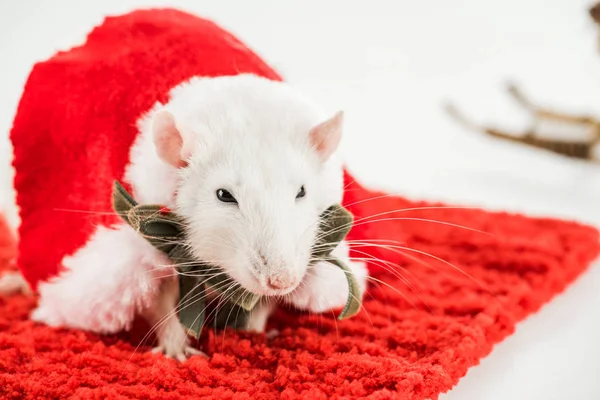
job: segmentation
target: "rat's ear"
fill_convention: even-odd
[[[335,152],[341,140],[343,125],[343,112],[339,111],[331,118],[312,128],[309,133],[309,139],[312,146],[314,146],[322,160],[325,161]]]
[[[176,125],[175,120],[172,114],[165,110],[159,110],[154,116],[152,122],[153,141],[159,158],[165,162],[177,168],[185,167],[187,164],[186,160],[189,155],[184,149],[184,140],[179,130]]]

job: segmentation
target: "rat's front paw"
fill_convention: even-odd
[[[189,343],[189,339],[182,325],[174,318],[169,318],[165,326],[158,330],[157,334],[159,345],[152,350],[153,353],[163,353],[168,358],[172,358],[182,362],[186,361],[188,357],[195,355],[200,355],[206,357],[208,356],[201,351],[190,346]]]
[[[296,307],[316,313],[321,313],[333,309],[343,307],[346,303],[349,291],[346,277],[344,272],[338,267],[326,262],[320,262],[310,267],[305,278],[301,284],[291,295],[291,303]],[[356,277],[360,280],[362,278]]]
[[[186,343],[185,345],[181,346],[180,345],[166,344],[160,345],[152,349],[152,353],[160,353],[164,354],[168,358],[172,358],[177,360],[181,362],[185,362],[188,357],[196,355],[202,356],[208,359],[208,356],[203,352],[190,346]]]

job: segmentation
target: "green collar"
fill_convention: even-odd
[[[225,274],[216,274],[222,269],[199,261],[189,254],[185,245],[185,220],[162,205],[139,205],[117,180],[113,187],[113,209],[120,217],[156,248],[164,252],[175,265],[179,276],[180,298],[178,308],[180,321],[196,339],[200,334],[205,321],[206,305],[205,299],[207,286],[216,291],[227,278]],[[327,261],[339,267],[345,272],[349,288],[349,295],[345,306],[337,319],[349,318],[359,312],[361,306],[359,288],[357,281],[348,266],[329,253],[345,238],[352,225],[353,217],[346,209],[339,205],[333,205],[320,215],[320,239],[313,247],[312,259]],[[228,313],[236,316],[234,319],[247,318],[248,314],[260,300],[260,296],[247,291],[237,284],[233,287],[227,286],[235,295],[229,299],[230,306],[242,309],[242,313]],[[231,321],[238,328],[243,321]]]

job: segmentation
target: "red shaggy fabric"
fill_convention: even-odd
[[[208,360],[196,356],[183,364],[147,352],[152,343],[142,340],[147,327],[141,326],[132,333],[106,337],[83,332],[36,325],[27,319],[36,299],[19,296],[0,300],[0,399],[181,399],[278,399],[368,398],[373,399],[433,399],[450,388],[497,343],[513,331],[515,323],[535,311],[581,273],[599,253],[598,232],[593,228],[569,222],[468,209],[441,208],[371,191],[347,177],[346,204],[358,220],[349,237],[355,241],[354,257],[371,259],[368,266],[373,276],[361,313],[349,320],[337,321],[333,315],[314,316],[281,309],[270,323],[281,333],[275,338],[237,332],[205,332],[198,345],[211,356]],[[56,273],[60,259],[80,247],[96,225],[114,222],[112,216],[59,211],[63,209],[109,211],[110,180],[122,177],[129,147],[136,133],[134,121],[157,100],[164,100],[167,89],[194,74],[213,75],[251,71],[277,80],[277,75],[237,40],[208,21],[172,10],[153,10],[108,19],[91,33],[86,44],[35,66],[28,80],[11,135],[15,148],[16,185],[23,224],[20,230],[19,265],[32,284]],[[9,255],[15,251],[9,230],[1,226],[0,241],[7,240]]]
[[[371,248],[359,249],[392,264],[384,269],[370,263],[375,279],[365,297],[364,310],[351,320],[337,321],[332,315],[314,316],[282,310],[273,317],[271,327],[281,331],[275,339],[237,332],[206,332],[199,344],[212,357],[208,360],[193,357],[184,364],[147,353],[150,343],[140,346],[142,333],[105,337],[77,331],[52,329],[29,322],[26,317],[36,301],[22,296],[0,300],[0,399],[45,399],[68,398],[91,399],[228,399],[320,399],[343,398],[396,399],[433,399],[449,389],[499,341],[513,332],[515,323],[535,311],[582,272],[598,252],[598,234],[595,229],[568,222],[495,213],[469,209],[426,209],[393,213],[393,218],[414,218],[356,225],[351,234],[351,240],[395,239],[404,247],[427,253],[453,264],[459,271],[445,263],[419,253]],[[354,184],[349,185],[346,201],[358,219],[390,210],[415,208],[427,206],[397,197],[367,200],[381,196]],[[455,227],[422,221],[418,218],[461,224],[488,232],[491,236]]]

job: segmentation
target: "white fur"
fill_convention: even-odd
[[[267,295],[287,294],[295,306],[317,312],[344,305],[347,294],[346,276],[340,270],[321,265],[314,266],[316,273],[307,273],[311,243],[316,239],[318,215],[330,205],[341,202],[343,191],[342,165],[336,154],[323,163],[309,141],[308,132],[327,118],[322,110],[284,84],[248,75],[234,77],[195,78],[175,88],[167,105],[158,104],[139,121],[140,134],[131,150],[131,162],[124,177],[132,186],[138,202],[164,204],[176,209],[189,223],[189,240],[196,257],[218,265],[248,290]],[[159,349],[182,360],[189,351],[181,326],[173,319],[177,287],[165,282],[174,271],[164,256],[125,225],[115,230],[100,227],[84,248],[62,262],[67,270],[58,277],[40,286],[40,304],[32,317],[48,324],[74,327],[100,332],[113,332],[129,328],[135,314],[143,314],[152,324],[163,320],[165,329],[158,329]],[[179,170],[159,160],[152,138],[152,116],[160,109],[170,111],[186,146],[190,146],[192,154],[187,167]],[[265,308],[254,313],[256,320],[249,323],[248,329],[262,331],[271,309]],[[225,204],[217,199],[215,193],[220,188],[226,188],[237,198],[239,205]],[[363,264],[352,264],[361,284],[365,286],[366,272]],[[284,290],[269,288],[268,279],[286,283],[288,288]],[[347,259],[347,247],[341,246],[335,251],[337,256]],[[306,197],[296,200],[295,196],[302,185],[306,186]]]
[[[167,268],[168,262],[166,256],[151,246],[128,225],[122,225],[115,229],[110,229],[100,226],[84,247],[71,257],[67,257],[63,260],[64,272],[57,277],[39,285],[40,301],[32,316],[34,320],[53,326],[65,326],[103,333],[113,333],[129,328],[135,316],[145,309],[154,307],[161,282],[161,276],[174,273],[171,267]]]
[[[310,267],[303,281],[303,284],[291,294],[289,301],[295,307],[317,313],[321,313],[335,308],[339,308],[346,304],[349,293],[345,272],[339,268],[327,262],[319,262]],[[348,245],[343,241],[331,254],[336,257],[350,267],[359,285],[360,293],[364,293],[366,287],[367,271],[365,264],[361,262],[353,262],[348,259]]]

